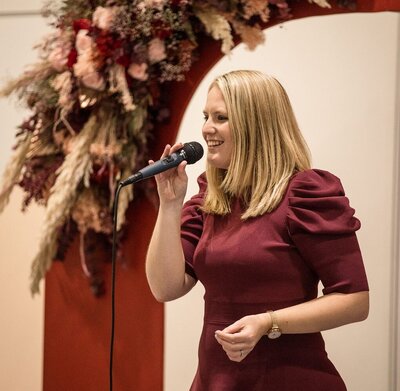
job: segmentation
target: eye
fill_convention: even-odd
[[[223,122],[228,120],[228,117],[224,115],[220,114],[217,116],[217,120]]]
[[[204,113],[203,112],[203,117],[204,121],[207,121],[208,119],[208,115]]]

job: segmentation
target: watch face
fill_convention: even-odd
[[[272,329],[268,334],[268,338],[273,339],[279,338],[281,336],[281,332],[279,328],[275,328],[277,329]]]

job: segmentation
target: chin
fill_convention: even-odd
[[[228,169],[229,165],[230,164],[225,161],[214,155],[208,155],[208,157],[207,161],[209,165],[216,168],[225,170]]]

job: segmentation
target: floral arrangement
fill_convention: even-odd
[[[94,242],[104,244],[104,250],[109,251],[112,231],[112,207],[115,187],[118,180],[131,174],[147,160],[146,146],[153,129],[169,115],[162,88],[168,81],[183,81],[195,58],[199,35],[208,35],[221,42],[222,53],[229,53],[233,46],[235,34],[252,50],[263,41],[262,25],[273,18],[290,19],[290,1],[280,0],[93,0],[65,0],[60,3],[48,3],[42,11],[49,20],[55,30],[38,45],[39,61],[18,78],[9,82],[0,93],[3,97],[14,93],[30,110],[30,117],[19,126],[14,153],[5,171],[0,190],[0,212],[5,208],[13,186],[18,185],[24,190],[23,210],[33,201],[46,206],[38,253],[33,259],[31,277],[31,290],[33,294],[39,292],[39,284],[54,259],[62,260],[73,237],[77,234],[80,238],[80,255],[83,269],[96,295],[103,294],[104,286]],[[123,233],[125,211],[133,197],[133,186],[121,193],[118,216],[118,232]],[[313,0],[320,7],[330,7],[326,0]]]

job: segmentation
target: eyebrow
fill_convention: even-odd
[[[213,110],[215,111],[210,111],[214,114],[227,114],[227,111],[225,110]],[[204,108],[203,113],[204,114],[208,113]]]

